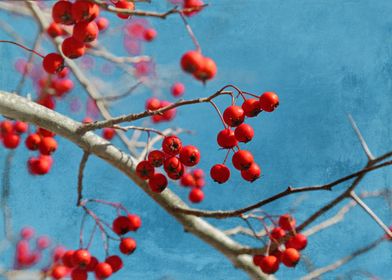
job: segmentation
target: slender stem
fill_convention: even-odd
[[[184,22],[185,27],[195,46],[197,51],[200,52],[201,52],[201,48],[199,43],[190,26],[183,13],[184,12],[179,12],[180,17],[181,17],[183,22]]]
[[[0,40],[0,43],[8,43],[16,45],[23,49],[24,49],[37,55],[41,57],[42,58],[44,58],[44,56],[33,49],[31,49],[19,43],[7,40]]]
[[[214,108],[219,116],[224,127],[225,128],[227,128],[226,124],[220,111],[216,104],[211,100],[209,102]]]
[[[83,197],[82,193],[83,189],[83,176],[85,167],[90,154],[88,152],[84,152],[79,166],[79,170],[77,188],[77,195],[78,193],[77,202],[77,206],[79,206],[81,205],[81,201]]]

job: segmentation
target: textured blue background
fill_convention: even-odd
[[[215,1],[197,17],[193,17],[190,22],[201,44],[205,54],[214,58],[219,66],[218,77],[204,87],[179,71],[178,61],[182,53],[193,47],[178,17],[174,16],[164,21],[150,20],[159,33],[156,41],[147,46],[145,53],[157,57],[158,73],[168,85],[175,80],[185,81],[187,88],[186,99],[209,95],[225,84],[232,83],[245,90],[256,93],[272,90],[279,94],[282,104],[274,114],[263,114],[251,122],[256,130],[256,138],[246,146],[252,151],[263,170],[264,178],[252,184],[245,183],[234,172],[229,184],[219,186],[207,179],[206,198],[200,206],[207,209],[230,209],[246,205],[283,190],[289,185],[299,186],[325,183],[355,171],[365,165],[366,159],[347,119],[347,113],[353,115],[374,153],[380,155],[392,147],[391,129],[392,43],[392,2],[384,0],[297,0]],[[138,243],[138,250],[126,260],[127,267],[112,279],[246,279],[245,274],[233,268],[229,261],[191,235],[184,233],[182,228],[125,177],[95,157],[89,161],[85,178],[86,196],[121,202],[143,218],[143,226],[135,236]],[[25,169],[26,149],[17,149],[17,158],[12,167],[12,192],[10,201],[13,211],[15,229],[27,224],[36,227],[41,234],[47,234],[69,247],[77,247],[81,210],[74,207],[77,169],[82,152],[66,141],[59,139],[60,149],[55,155],[55,163],[51,173],[41,178],[30,177]],[[382,235],[381,229],[358,208],[347,215],[344,223],[310,238],[308,247],[304,252],[317,267],[327,265]],[[221,125],[209,105],[199,105],[178,111],[178,116],[172,125],[184,127],[197,131],[196,135],[184,136],[185,143],[199,143],[203,157],[200,166],[207,170],[213,164],[222,160],[224,152],[217,149],[215,136]],[[392,279],[390,265],[392,260],[390,244],[384,244],[372,252],[355,260],[338,271],[328,274],[324,279],[330,279],[349,271],[359,269],[367,270],[383,279]],[[343,184],[330,193],[303,194],[276,202],[263,209],[277,215],[286,212],[300,195],[304,199],[295,214],[299,222],[343,190],[348,184]],[[0,89],[13,90],[20,77],[11,70],[15,57],[26,57],[26,53],[12,46],[0,44]],[[144,100],[152,94],[147,90],[139,90],[137,96],[128,98],[115,104],[114,114],[142,111]],[[372,190],[391,185],[391,178],[389,170],[379,170],[366,177],[357,190]],[[16,26],[21,34],[31,46],[35,29],[26,18],[10,16],[1,11],[0,19]],[[307,272],[302,261],[295,269],[282,268],[276,275],[282,279],[296,279]],[[391,213],[382,199],[370,199],[369,203],[384,221],[391,222]],[[125,54],[121,46],[121,38],[111,39],[104,36],[100,39],[119,55]],[[238,224],[240,220],[212,222],[225,228]],[[85,95],[79,84],[67,100]],[[186,199],[187,192],[172,184],[170,188]],[[163,3],[155,3],[161,11],[170,7]],[[68,105],[60,105],[59,110],[69,114]],[[169,97],[168,87],[162,89],[161,96]],[[116,82],[116,87],[126,88],[130,85]],[[6,150],[0,149],[1,158],[5,158]],[[1,30],[0,38],[9,38]],[[24,93],[33,91],[29,84]],[[227,104],[228,100],[223,99],[219,104]],[[112,18],[116,26],[120,20]],[[73,116],[81,120],[82,114]]]

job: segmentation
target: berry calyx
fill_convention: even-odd
[[[148,155],[148,160],[154,167],[158,167],[162,166],[165,159],[165,155],[162,151],[156,150],[152,150]]]

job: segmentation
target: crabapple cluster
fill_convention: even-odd
[[[184,174],[181,178],[180,182],[181,186],[188,187],[192,188],[191,189],[191,190],[188,197],[190,201],[194,203],[198,203],[202,201],[204,198],[204,194],[201,189],[205,186],[204,173],[205,172],[201,169],[195,169],[190,172]]]
[[[250,98],[246,99],[241,91],[240,93],[244,98],[243,106],[232,105],[226,108],[222,118],[225,128],[217,134],[217,142],[220,147],[228,150],[228,155],[231,149],[234,153],[232,157],[232,163],[235,169],[239,170],[243,179],[252,182],[259,178],[261,174],[261,170],[258,164],[254,160],[252,153],[247,150],[242,150],[238,147],[239,142],[246,143],[252,140],[254,136],[254,131],[251,125],[244,123],[245,119],[257,116],[261,111],[272,112],[279,104],[279,98],[274,92],[265,92],[258,98]],[[221,184],[227,182],[230,177],[230,169],[224,164],[215,164],[210,170],[210,175],[213,180]],[[233,150],[237,147],[237,151]]]
[[[37,128],[34,133],[30,132],[27,124],[23,122],[19,121],[3,120],[0,124],[0,138],[2,141],[5,148],[10,149],[15,149],[20,145],[22,133],[29,133],[25,139],[25,145],[29,151],[38,151],[38,155],[34,157],[30,157],[27,162],[27,166],[30,173],[34,175],[42,175],[46,174],[50,171],[53,161],[51,154],[57,150],[57,142],[54,138],[55,134],[42,128]]]
[[[279,216],[278,225],[273,227],[272,231],[268,231],[269,240],[276,245],[276,249],[267,253],[266,255],[257,255],[253,256],[253,261],[256,266],[259,266],[262,271],[267,274],[272,274],[279,270],[280,262],[287,267],[295,267],[300,260],[301,256],[300,251],[305,249],[307,245],[307,238],[306,236],[295,231],[296,220],[289,214]]]
[[[136,167],[136,172],[139,177],[144,180],[148,180],[148,184],[152,192],[161,193],[167,186],[168,182],[167,178],[168,177],[173,180],[178,180],[183,178],[186,173],[186,167],[192,167],[198,164],[200,160],[200,153],[197,147],[191,145],[183,146],[181,140],[176,136],[173,135],[169,136],[165,136],[162,142],[162,150],[153,150],[148,153],[146,160],[140,161]],[[190,198],[191,202],[199,202],[204,198],[199,186],[198,188],[195,183],[192,187]],[[158,168],[162,166],[167,176],[156,171],[155,168]],[[196,175],[198,172],[199,182],[200,186],[203,185],[200,171],[196,171]]]
[[[182,57],[180,63],[183,70],[187,73],[191,74],[195,78],[200,81],[205,82],[211,79],[216,75],[217,71],[217,67],[214,61],[210,58],[205,56],[198,50],[193,50],[185,53]]]
[[[172,104],[168,101],[162,100],[157,99],[159,98],[152,97],[147,100],[145,106],[146,110],[153,111],[155,111],[161,108],[168,106]],[[150,118],[153,123],[157,123],[170,121],[174,118],[176,114],[176,110],[175,109],[171,109],[166,111],[161,114],[152,115]]]

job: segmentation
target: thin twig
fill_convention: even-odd
[[[351,115],[350,113],[348,116],[348,117],[351,124],[357,136],[358,137],[362,147],[369,161],[371,161],[375,159],[368,146],[367,143],[361,133],[355,121]]]
[[[9,151],[5,159],[5,163],[3,171],[2,182],[1,204],[2,212],[3,210],[4,230],[5,237],[7,240],[11,240],[13,235],[12,226],[12,221],[11,210],[8,204],[9,200],[11,186],[10,179],[10,172],[15,151],[11,150],[12,151]]]
[[[89,157],[90,153],[86,152],[84,152],[79,166],[78,178],[77,193],[78,194],[77,199],[77,206],[80,206],[83,196],[82,191],[83,193],[83,179],[84,171],[87,161]]]

